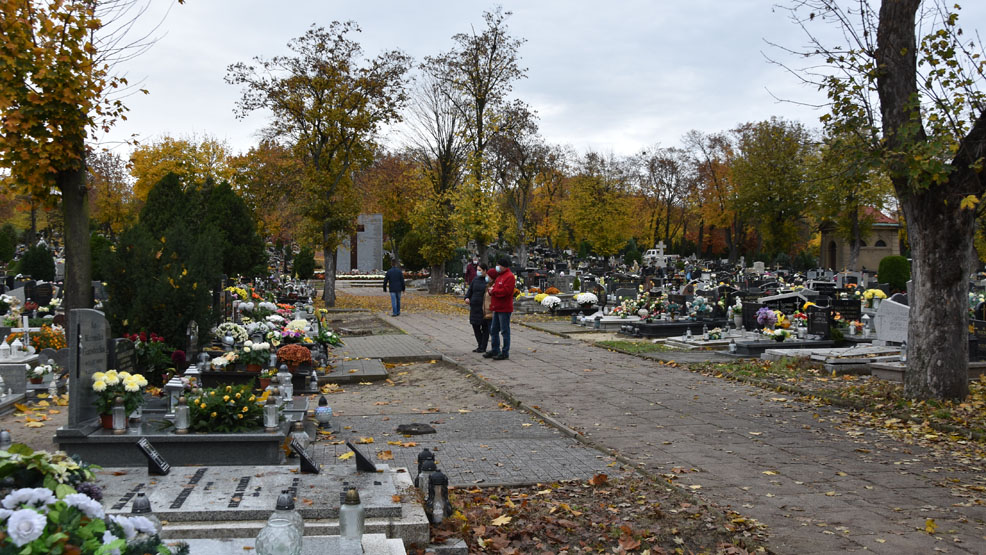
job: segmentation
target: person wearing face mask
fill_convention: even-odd
[[[479,353],[485,352],[489,337],[489,330],[490,320],[484,315],[484,300],[486,296],[487,284],[492,282],[491,277],[487,275],[487,263],[479,263],[477,274],[470,284],[465,294],[465,302],[470,306],[469,321],[473,328],[478,347],[472,351]]]
[[[491,304],[493,316],[490,328],[491,342],[491,350],[483,354],[484,358],[490,358],[494,360],[504,360],[509,358],[510,340],[510,316],[513,311],[513,297],[516,284],[516,279],[509,268],[509,258],[504,257],[499,259],[495,269],[497,276],[490,288]]]

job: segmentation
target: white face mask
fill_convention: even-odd
[[[491,280],[492,279],[488,276],[486,276],[485,279],[486,282],[490,282]]]
[[[502,266],[498,265],[495,268],[498,274],[503,272],[503,270]]]

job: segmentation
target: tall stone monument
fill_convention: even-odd
[[[92,309],[74,309],[69,312],[67,333],[69,346],[69,408],[67,425],[59,428],[56,435],[69,437],[87,435],[99,427],[99,415],[95,404],[95,393],[92,388],[92,376],[97,372],[106,371],[108,367],[108,343],[111,336],[110,328],[103,313]]]
[[[337,272],[348,272],[355,270],[362,272],[369,272],[389,269],[382,267],[383,251],[382,247],[383,231],[382,214],[361,214],[357,221],[357,231],[340,245],[337,251]]]

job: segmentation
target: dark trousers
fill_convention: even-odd
[[[483,319],[480,324],[472,324],[472,325],[477,343],[477,348],[481,349],[484,351],[486,350],[489,338],[490,327],[491,319]]]

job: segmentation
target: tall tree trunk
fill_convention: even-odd
[[[337,263],[337,249],[329,249],[324,246],[323,251],[325,271],[325,278],[322,296],[326,307],[334,307],[336,303],[335,279]]]
[[[968,395],[968,330],[965,316],[968,304],[968,277],[973,269],[967,254],[972,247],[974,227],[974,211],[958,209],[958,201],[945,205],[941,188],[933,187],[903,200],[902,204],[909,224],[908,230],[912,251],[912,289],[908,296],[910,311],[908,331],[908,357],[905,384],[908,395],[923,398],[931,397],[963,399]]]
[[[859,266],[858,262],[861,245],[861,233],[858,210],[854,208],[851,217],[851,231],[850,254],[848,267],[851,271],[859,271]]]
[[[699,259],[703,258],[704,252],[704,219],[700,220],[700,224],[698,234],[697,255]]]
[[[89,206],[85,164],[81,163],[79,168],[72,170],[63,170],[55,176],[56,187],[61,191],[64,222],[64,232],[65,248],[64,307],[66,311],[78,308],[93,308],[91,257],[89,242]]]
[[[430,271],[429,292],[431,294],[440,294],[444,293],[445,273],[445,267],[443,263],[442,265],[434,265],[430,267],[431,273]]]

